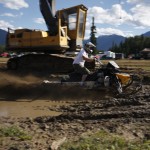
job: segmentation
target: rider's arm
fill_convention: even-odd
[[[82,56],[83,59],[88,62],[92,62],[96,60],[95,59],[86,57],[84,56]]]

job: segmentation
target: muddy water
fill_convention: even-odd
[[[52,107],[54,108],[61,105],[68,105],[68,100],[70,104],[71,101],[89,100],[93,101],[103,97],[104,93],[100,93],[96,91],[92,91],[84,90],[83,88],[79,87],[63,87],[52,85],[49,86],[41,84],[42,83],[44,79],[48,79],[48,78],[44,76],[40,77],[35,74],[25,74],[18,72],[13,72],[0,70],[0,117],[3,116],[8,117],[12,116],[13,117],[34,117],[32,118],[39,116],[55,116],[60,114],[60,112],[57,112],[57,109],[51,109]]]
[[[5,117],[30,117],[34,118],[38,116],[55,116],[60,114],[60,112],[52,111],[49,109],[49,105],[50,107],[54,107],[59,105],[61,105],[56,102],[50,102],[45,100],[41,100],[33,101],[32,102],[24,100],[19,100],[21,101],[14,101],[16,102],[10,101],[12,102],[8,101],[0,101],[0,117],[4,116]]]
[[[39,83],[44,80],[43,79],[43,78],[35,76],[36,75],[27,75],[6,71],[0,70],[0,117],[4,116],[5,117],[31,117],[33,118],[39,116],[55,116],[60,114],[60,112],[53,111],[49,108],[54,107],[60,106],[60,102],[56,101],[53,100],[55,99],[49,96],[52,95],[48,93],[51,91],[46,89]]]
[[[68,102],[81,100],[81,97],[83,97],[83,100],[90,99],[90,98],[94,100],[96,99],[95,94],[94,92],[87,91],[77,88],[71,87],[67,87],[61,88],[63,87],[53,85],[53,86],[49,85],[45,85],[41,84],[45,78],[46,79],[48,78],[46,77],[40,77],[36,75],[30,74],[29,75],[6,71],[1,71],[0,69],[0,117],[4,116],[5,117],[14,117],[18,118],[23,117],[30,117],[34,118],[40,116],[55,116],[60,114],[60,112],[58,112],[56,108],[62,105],[68,105]],[[93,96],[94,93],[94,98]]]

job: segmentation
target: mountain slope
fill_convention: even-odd
[[[150,31],[148,32],[147,32],[143,34],[142,35],[146,37],[150,37]]]
[[[0,29],[0,45],[5,45],[6,38],[7,32],[4,30]]]
[[[97,39],[97,49],[100,50],[105,50],[105,51],[110,49],[113,45],[114,44],[118,45],[121,43],[119,42],[124,42],[125,38],[125,37],[117,35],[109,35],[107,36],[99,36]]]
[[[99,36],[97,39],[97,49],[100,50],[104,50],[105,51],[110,50],[110,49],[113,45],[114,44],[118,45],[121,43],[119,42],[124,42],[126,38],[126,37],[121,36],[117,35],[113,34],[115,35],[109,35]],[[147,32],[143,34],[141,34],[145,37],[150,37],[150,31],[148,32]],[[84,43],[88,41],[90,40],[85,40]]]

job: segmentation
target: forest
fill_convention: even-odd
[[[120,43],[118,47],[116,44],[113,44],[112,49],[111,47],[111,51],[112,51],[116,53],[124,53],[126,57],[127,57],[132,54],[134,54],[135,57],[138,57],[139,56],[141,51],[145,48],[150,48],[150,37],[145,37],[143,35],[139,36],[131,37],[125,39],[125,41]]]

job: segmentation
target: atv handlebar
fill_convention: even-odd
[[[95,61],[97,61],[100,65],[104,65],[98,58],[94,56]]]

